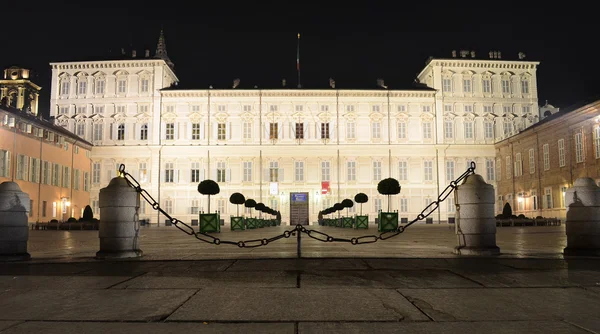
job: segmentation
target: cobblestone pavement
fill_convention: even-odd
[[[600,333],[600,258],[566,257],[561,254],[566,242],[564,227],[498,228],[497,243],[503,254],[495,257],[462,257],[451,254],[456,242],[454,232],[445,225],[416,225],[390,240],[355,246],[345,243],[325,243],[302,236],[302,259],[297,258],[295,236],[261,247],[246,250],[230,245],[209,245],[184,234],[172,227],[151,227],[140,230],[140,245],[145,255],[139,259],[112,261],[94,260],[99,244],[97,231],[30,231],[29,251],[33,260],[18,262],[0,262],[0,333],[291,333],[525,333]],[[218,233],[219,237],[226,240],[247,240],[278,235],[290,227],[271,227],[255,231]],[[309,226],[336,237],[347,237],[378,233],[372,228],[367,231]]]

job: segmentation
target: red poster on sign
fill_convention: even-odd
[[[322,191],[321,189],[322,194],[328,194],[330,190],[330,182],[328,181],[322,181]]]

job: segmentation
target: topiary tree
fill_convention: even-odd
[[[505,219],[511,218],[512,214],[512,209],[509,203],[507,202],[504,206],[503,208],[502,215]]]
[[[346,209],[347,207],[347,215],[349,215],[349,208],[353,207],[354,206],[354,202],[352,200],[348,199],[344,199],[341,203]]]
[[[83,221],[88,222],[92,222],[93,217],[93,213],[92,208],[88,205],[86,205],[84,209],[82,219],[83,217]]]
[[[245,207],[248,208],[254,208],[256,205],[257,204],[255,200],[251,199],[247,199],[244,204]],[[250,216],[252,219],[252,211],[250,211]]]
[[[401,189],[399,182],[396,179],[392,178],[387,178],[382,180],[378,183],[377,189],[380,194],[389,196],[388,197],[388,213],[390,210],[390,196],[393,195],[399,194]]]
[[[245,203],[245,199],[244,195],[238,192],[232,193],[229,199],[230,203],[235,204],[236,206],[237,214],[235,215],[239,216],[239,205],[243,204]]]
[[[368,196],[364,193],[359,193],[355,195],[354,200],[356,203],[360,203],[361,205],[360,213],[362,216],[362,204],[367,202],[368,200]]]
[[[208,213],[210,213],[210,196],[218,194],[220,192],[220,188],[218,184],[213,180],[208,179],[200,182],[198,186],[198,192],[204,195],[208,195]]]
[[[262,215],[260,213],[262,213],[265,208],[265,207],[264,203],[260,202],[256,204],[255,209],[259,211],[259,217],[262,218]]]
[[[339,216],[339,211],[342,211],[344,209],[344,205],[341,203],[335,203],[333,207],[334,210],[337,211],[338,211],[338,218]]]

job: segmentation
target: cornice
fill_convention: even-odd
[[[497,69],[535,69],[540,62],[525,61],[515,61],[487,60],[465,59],[435,59],[430,62],[428,66],[438,66],[462,68],[474,68]]]
[[[50,63],[52,69],[67,70],[95,69],[105,69],[122,68],[145,67],[153,67],[161,65],[161,61],[156,59],[142,59],[138,60],[124,60],[108,61],[86,62],[78,62],[56,63]]]
[[[202,97],[207,98],[210,94],[210,97],[276,97],[328,97],[332,98],[339,97],[373,97],[384,98],[388,97],[399,98],[405,97],[414,98],[427,98],[435,96],[436,91],[391,91],[369,90],[360,91],[356,90],[349,91],[329,90],[292,91],[290,90],[254,90],[248,91],[231,89],[226,91],[201,90],[161,91],[162,97],[171,97],[175,98],[190,97]]]

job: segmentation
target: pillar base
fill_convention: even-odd
[[[143,251],[141,250],[129,250],[125,251],[98,251],[96,254],[95,259],[101,260],[110,259],[116,259],[133,258],[142,257],[143,255]]]
[[[595,256],[600,257],[600,249],[596,248],[579,248],[567,247],[565,248],[564,249],[564,255],[567,256]]]
[[[453,253],[457,255],[463,255],[486,256],[490,256],[499,255],[500,251],[499,247],[495,246],[491,247],[474,247],[458,246],[454,248]]]
[[[29,253],[22,253],[18,254],[0,254],[0,262],[7,261],[5,262],[12,261],[27,261],[31,259],[31,257]]]

